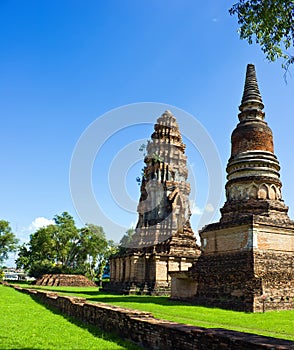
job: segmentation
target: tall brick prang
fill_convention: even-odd
[[[146,148],[147,154],[144,159],[145,165],[143,172],[141,188],[141,194],[138,206],[138,221],[135,234],[129,247],[138,248],[149,247],[168,240],[180,234],[185,235],[189,241],[189,245],[185,242],[186,246],[183,252],[186,252],[190,245],[190,253],[194,254],[196,245],[194,235],[190,225],[190,217],[191,215],[189,201],[190,185],[187,181],[188,173],[185,151],[186,146],[183,142],[176,119],[170,111],[166,111],[157,119],[151,139],[148,143]],[[176,246],[170,245],[170,249],[176,249]]]
[[[138,206],[138,222],[132,240],[128,245],[125,252],[119,254],[110,260],[111,275],[109,284],[105,285],[105,289],[115,292],[124,293],[158,294],[170,294],[170,280],[169,271],[186,271],[200,254],[200,250],[190,224],[191,213],[189,203],[190,185],[187,180],[188,175],[187,160],[185,153],[185,147],[176,119],[170,111],[166,111],[157,119],[151,139],[147,144],[140,190],[141,194]]]

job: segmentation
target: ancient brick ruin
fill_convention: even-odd
[[[221,218],[219,222],[207,225],[200,232],[202,253],[199,258],[187,272],[172,272],[172,297],[176,299],[187,299],[201,305],[212,306],[250,312],[268,310],[294,309],[294,222],[290,220],[287,213],[288,208],[282,199],[279,163],[274,153],[273,138],[272,131],[264,120],[263,105],[256,78],[254,65],[248,65],[247,70],[243,97],[240,106],[239,123],[233,132],[231,140],[232,144],[231,155],[227,167],[226,201],[221,211]]]
[[[110,260],[110,282],[104,286],[105,290],[123,293],[170,294],[170,280],[169,271],[186,271],[200,253],[200,249],[196,244],[196,240],[190,225],[190,211],[189,200],[190,186],[187,181],[188,173],[186,162],[185,148],[176,119],[170,112],[166,111],[157,121],[154,127],[154,131],[146,148],[145,164],[140,188],[141,194],[137,210],[139,218],[132,241],[126,248],[126,252],[119,254]]]
[[[41,278],[37,280],[35,284],[37,285],[46,286],[67,286],[86,287],[95,287],[96,285],[95,283],[84,276],[83,275],[79,275],[57,274],[46,274],[41,277]]]

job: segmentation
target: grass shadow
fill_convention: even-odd
[[[57,315],[61,316],[69,322],[81,328],[86,330],[94,336],[100,338],[113,342],[120,346],[124,347],[125,349],[132,350],[142,350],[143,348],[138,345],[131,342],[132,341],[122,339],[117,335],[115,333],[111,333],[105,332],[97,327],[94,326],[81,321],[80,320],[76,318],[71,316],[65,315],[55,307],[52,307],[41,302],[36,296],[32,295],[29,296],[37,303],[44,307],[51,312]]]
[[[170,305],[179,306],[177,305],[196,306],[192,303],[187,301],[172,300],[167,296],[159,296],[137,295],[122,295],[96,291],[90,291],[81,289],[80,291],[70,291],[66,289],[58,289],[53,292],[61,293],[65,294],[69,296],[73,296],[85,298],[89,301],[105,303],[118,302],[118,303],[122,302],[135,303],[151,303],[161,305],[166,305],[166,306]],[[48,289],[48,291],[54,291],[49,289]]]
[[[90,290],[81,288],[80,290],[59,289],[52,288],[52,289],[44,287],[42,288],[38,287],[32,287],[40,290],[60,293],[68,296],[85,298],[91,302],[104,303],[115,304],[119,303],[148,304],[155,304],[163,306],[181,306],[202,307],[208,309],[220,309],[220,308],[213,306],[208,305],[204,306],[200,304],[195,303],[195,301],[181,300],[176,300],[172,299],[168,296],[160,296],[138,295],[115,294],[108,292],[100,292],[97,287],[97,290]],[[244,311],[234,311],[240,313],[244,313]],[[226,311],[233,311],[228,309]]]

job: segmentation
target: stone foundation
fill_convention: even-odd
[[[171,298],[176,299],[182,299],[191,301],[196,304],[248,312],[260,312],[264,310],[287,310],[294,309],[294,277],[293,254],[289,253],[243,251],[243,252],[202,255],[189,271],[188,273],[173,273],[172,290]]]
[[[268,251],[259,251],[254,253],[254,260],[255,264],[254,269],[256,275],[261,279],[262,285],[262,292],[265,303],[267,309],[272,310],[287,310],[294,309],[294,254],[291,252],[286,252],[280,253]],[[254,307],[255,311],[262,311],[262,304],[259,296],[254,302]]]

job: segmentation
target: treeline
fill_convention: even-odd
[[[39,228],[35,233],[31,234],[29,242],[17,247],[18,241],[12,232],[7,221],[0,221],[0,263],[7,259],[8,252],[15,251],[19,252],[16,261],[16,266],[25,270],[31,276],[37,278],[44,274],[50,273],[82,274],[93,280],[100,282],[102,279],[103,273],[107,272],[109,256],[116,253],[118,249],[118,245],[111,240],[107,240],[103,227],[92,224],[87,224],[82,228],[77,228],[72,216],[65,211],[61,215],[57,215],[53,218],[54,224],[44,227]]]

